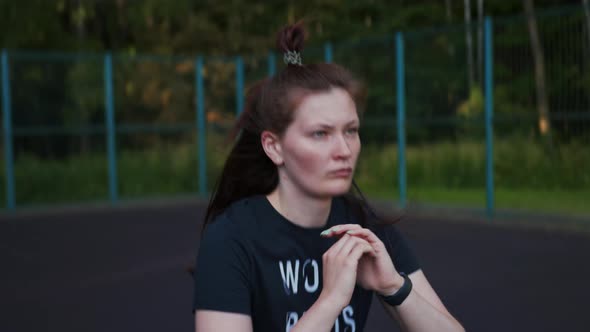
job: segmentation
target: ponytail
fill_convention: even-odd
[[[248,92],[244,111],[238,119],[231,133],[231,138],[237,139],[225,163],[220,176],[214,188],[205,216],[204,228],[214,218],[233,202],[249,196],[270,193],[278,184],[278,171],[276,166],[268,157],[262,147],[260,140],[262,129],[258,107],[258,101],[267,80],[262,80],[255,84]]]

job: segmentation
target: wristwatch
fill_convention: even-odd
[[[393,295],[385,296],[379,294],[379,297],[384,301],[390,305],[395,306],[402,304],[404,300],[408,297],[412,289],[412,283],[409,277],[403,272],[398,273],[404,278],[404,282],[401,288],[396,292]]]

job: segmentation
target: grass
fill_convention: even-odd
[[[542,213],[553,213],[590,216],[590,148],[581,144],[572,143],[567,145],[561,145],[549,152],[541,145],[526,139],[496,140],[494,151],[494,192],[495,207],[501,209],[521,210]],[[444,142],[435,144],[411,146],[406,149],[407,202],[486,208],[486,192],[485,187],[486,165],[484,144],[480,142]],[[362,190],[370,197],[398,200],[398,152],[395,144],[385,146],[365,146],[360,156],[356,179]]]
[[[515,139],[495,142],[494,171],[496,208],[513,209],[590,216],[590,171],[590,148],[577,144],[561,145],[551,153],[546,153],[542,146],[530,141]],[[406,151],[408,202],[414,202],[484,208],[486,203],[485,190],[485,155],[483,142],[442,143],[410,146]],[[15,185],[17,205],[29,205],[97,201],[108,200],[108,170],[106,157],[98,153],[74,156],[58,160],[44,160],[31,156],[18,156],[15,163]],[[117,156],[118,187],[119,197],[126,199],[135,199],[145,197],[164,197],[198,192],[198,164],[196,147],[191,144],[156,145],[147,150],[120,150]],[[370,145],[363,147],[355,179],[367,196],[375,198],[397,199],[398,152],[395,145],[378,146]],[[226,157],[228,144],[217,137],[208,137],[207,187],[210,191]],[[3,162],[0,166],[0,186],[5,184]],[[4,205],[5,190],[0,190],[0,206]]]
[[[494,194],[495,208],[500,209],[516,210],[537,213],[552,213],[573,216],[590,216],[590,203],[589,205],[590,190],[565,191],[561,190],[554,191],[522,189],[511,189],[497,188]],[[412,187],[408,188],[407,199],[408,203],[421,203],[486,209],[486,188],[476,189],[458,188]],[[375,190],[362,188],[366,195],[373,198],[393,200],[399,200],[399,195],[396,188]]]

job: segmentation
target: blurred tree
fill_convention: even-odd
[[[243,0],[177,0],[173,1],[157,0],[132,1],[126,0],[24,0],[18,1],[0,0],[0,47],[25,49],[101,51],[107,49],[118,51],[164,54],[193,54],[198,53],[213,54],[264,53],[275,44],[273,32],[286,23],[302,18],[307,19],[313,36],[312,43],[354,39],[381,34],[389,34],[396,30],[446,24],[465,9],[448,0],[426,0],[418,2],[377,0],[360,1],[312,0],[255,2]],[[492,16],[517,14],[523,12],[517,1],[487,0],[486,13]],[[579,0],[537,0],[539,6],[579,4]],[[478,8],[483,7],[483,1],[478,0]]]
[[[305,18],[311,37],[303,58],[313,62],[322,58],[322,42],[332,41],[335,47],[335,60],[352,69],[369,83],[370,116],[391,116],[395,108],[395,55],[392,38],[396,31],[406,31],[407,75],[413,75],[407,84],[411,115],[417,117],[456,116],[461,105],[473,106],[479,90],[467,87],[468,70],[472,71],[473,80],[481,80],[481,33],[478,29],[478,47],[477,68],[470,68],[463,51],[468,39],[460,18],[470,1],[432,0],[413,1],[401,0],[299,0],[256,2],[241,0],[145,0],[141,1],[121,0],[0,0],[0,47],[12,49],[99,52],[110,50],[122,57],[115,57],[115,99],[118,121],[125,123],[170,123],[190,121],[194,115],[194,56],[198,54],[224,57],[206,63],[207,111],[233,113],[235,68],[232,55],[248,55],[260,67],[274,43],[274,32],[286,23]],[[41,60],[31,61],[15,57],[11,59],[16,109],[15,123],[21,125],[33,123],[103,124],[102,61],[78,59],[76,63],[62,64]],[[494,47],[505,52],[495,54],[495,71],[506,84],[499,80],[496,91],[497,113],[534,114],[528,99],[534,92],[530,90],[528,64],[533,62],[527,46],[526,22],[519,16],[516,28],[501,28],[515,33],[499,35]],[[570,75],[578,81],[552,81],[546,92],[549,112],[552,95],[570,91],[589,91],[588,77]],[[553,54],[579,54],[577,47],[585,47],[563,41],[553,34],[561,29],[558,19],[546,22],[546,30],[558,40],[545,50],[548,62]],[[485,15],[493,16],[522,15],[524,5],[519,1],[486,0]],[[548,65],[548,72],[576,73],[577,67],[567,62]],[[580,6],[580,0],[536,0],[537,7],[570,4]],[[134,55],[147,53],[166,56],[156,61],[139,60]],[[483,0],[477,0],[478,22],[483,14]],[[437,128],[418,128],[438,138]],[[339,47],[344,43],[360,43],[353,47]],[[173,58],[169,55],[187,55],[186,59]]]
[[[545,71],[545,58],[540,38],[535,15],[533,0],[523,0],[524,8],[530,37],[530,41],[534,64],[536,92],[538,115],[538,128],[541,135],[545,137],[550,138],[551,129],[549,115],[549,107],[546,84]]]
[[[590,51],[590,8],[589,1],[587,0],[582,0],[586,21],[586,32],[588,40],[588,47]]]
[[[468,87],[471,88],[474,83],[473,56],[472,45],[471,20],[471,13],[470,0],[464,0],[464,13],[465,23],[466,45],[467,45],[466,50],[467,67],[468,81]]]
[[[483,42],[484,8],[484,0],[477,0],[477,15],[478,19],[477,30],[477,43],[478,41],[477,50],[477,61],[476,80],[479,84],[480,88],[484,89],[483,88]]]

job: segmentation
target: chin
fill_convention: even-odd
[[[336,196],[340,196],[348,193],[351,187],[351,181],[347,180],[345,181],[339,181],[339,183],[332,183],[326,186],[322,192],[323,196],[328,196],[332,197]]]

